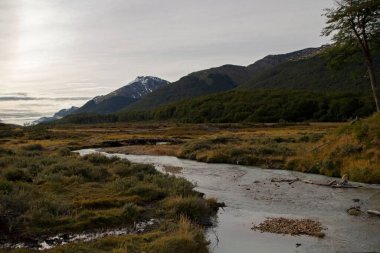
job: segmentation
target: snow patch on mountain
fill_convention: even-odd
[[[160,78],[152,76],[138,76],[136,79],[124,86],[106,95],[102,96],[98,96],[93,99],[94,103],[98,104],[112,97],[116,96],[120,96],[138,99],[147,94],[152,92],[161,86],[169,84],[169,82]]]

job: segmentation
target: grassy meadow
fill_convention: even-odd
[[[34,128],[22,128],[2,125],[0,156],[0,243],[27,241],[32,238],[42,238],[60,233],[71,233],[125,227],[133,227],[136,222],[157,218],[161,222],[156,228],[140,235],[135,235],[103,238],[89,243],[76,243],[49,250],[53,252],[176,252],[186,252],[190,248],[194,252],[207,252],[207,244],[201,224],[206,224],[217,209],[215,199],[203,199],[200,194],[194,190],[194,185],[185,180],[160,173],[151,165],[133,164],[126,160],[94,154],[81,157],[67,148],[70,143],[83,141],[90,135],[66,131],[56,131],[38,127]],[[19,249],[10,252],[28,252],[33,250]]]

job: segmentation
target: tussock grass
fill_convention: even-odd
[[[211,199],[207,201],[199,197],[194,196],[190,197],[175,196],[168,198],[163,201],[163,207],[166,213],[171,216],[176,217],[186,217],[190,220],[194,222],[203,223],[208,223],[210,217],[215,210],[215,202]]]
[[[94,229],[100,229],[124,226],[132,226],[134,222],[146,219],[160,217],[166,221],[175,223],[185,211],[171,212],[167,215],[162,215],[165,211],[162,202],[177,196],[196,200],[197,204],[202,209],[195,209],[199,217],[207,217],[215,213],[208,205],[205,199],[199,197],[192,184],[183,179],[159,173],[152,165],[134,164],[115,157],[108,157],[98,154],[90,155],[83,157],[71,153],[65,148],[58,148],[54,151],[47,149],[40,144],[30,144],[26,146],[22,143],[19,148],[1,148],[0,153],[0,240],[13,240],[65,232],[77,232]],[[171,242],[168,232],[164,229],[156,239],[160,245],[165,242],[164,237]],[[187,206],[183,202],[170,204],[171,209],[184,210]],[[204,249],[204,244],[199,244],[194,236],[187,235],[188,241]],[[96,242],[91,246],[83,244],[83,248],[94,249]],[[117,248],[123,244],[117,243],[110,248]],[[199,230],[198,235],[203,240],[203,232]],[[71,250],[69,246],[62,251]],[[181,244],[174,243],[175,248]]]
[[[347,124],[330,133],[318,142],[315,149],[296,159],[288,161],[287,167],[290,169],[300,170],[306,172],[317,173],[332,176],[341,176],[345,174],[349,176],[350,180],[368,183],[380,183],[380,113],[377,113],[368,118],[360,120],[352,124]]]

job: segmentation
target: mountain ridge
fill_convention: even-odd
[[[161,87],[169,84],[170,82],[160,78],[152,76],[138,76],[135,80],[125,85],[120,88],[105,95],[95,97],[89,101],[84,105],[78,109],[75,113],[89,113],[93,112],[101,114],[107,114],[115,112],[127,106],[132,103],[137,101],[148,94]]]
[[[71,107],[66,109],[62,109],[57,112],[50,117],[42,117],[32,122],[33,125],[36,125],[42,123],[47,123],[53,121],[58,120],[64,117],[74,113],[75,111],[79,109],[79,107],[73,106]]]
[[[169,86],[161,88],[153,92],[142,99],[127,106],[124,110],[144,110],[153,109],[158,107],[185,99],[197,97],[230,90],[242,85],[246,82],[250,80],[253,76],[259,72],[267,70],[285,62],[299,59],[314,55],[320,52],[327,46],[321,46],[323,47],[308,48],[284,54],[269,55],[247,66],[243,66],[228,64],[208,69],[193,72],[173,83]]]

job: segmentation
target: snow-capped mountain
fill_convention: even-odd
[[[120,110],[132,103],[137,101],[146,95],[165,85],[169,84],[169,82],[160,78],[151,76],[138,76],[135,80],[120,88],[106,95],[96,97],[87,102],[87,103],[76,111],[76,113],[92,112],[102,114],[106,114],[115,112]]]
[[[170,83],[157,77],[147,76],[138,76],[135,80],[120,88],[106,95],[102,96],[97,96],[92,100],[97,104],[98,104],[110,98],[117,96],[130,97],[128,98],[138,99],[147,94],[153,91],[159,87],[163,85]]]

